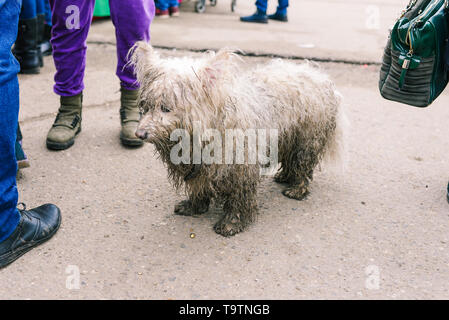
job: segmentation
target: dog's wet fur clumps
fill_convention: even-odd
[[[198,215],[207,212],[212,199],[223,205],[224,216],[214,226],[215,231],[224,236],[232,236],[244,230],[255,220],[258,209],[256,198],[258,184],[260,180],[260,164],[216,164],[196,166],[183,164],[175,165],[170,159],[171,149],[179,142],[170,140],[170,134],[176,129],[184,129],[192,135],[194,122],[200,122],[203,128],[217,129],[224,138],[225,129],[278,129],[278,158],[280,166],[274,181],[287,185],[282,194],[292,199],[303,200],[309,195],[309,185],[313,178],[313,173],[323,160],[340,161],[344,143],[345,119],[341,104],[341,97],[328,77],[310,63],[296,64],[292,62],[276,59],[248,70],[242,70],[242,60],[229,49],[204,54],[202,58],[176,58],[162,59],[148,43],[138,42],[132,50],[131,62],[134,66],[140,86],[139,105],[143,114],[138,129],[145,132],[145,140],[153,144],[161,159],[167,167],[169,178],[177,189],[184,188],[189,198],[175,206],[175,213],[181,215]]]

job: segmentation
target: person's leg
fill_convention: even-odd
[[[11,48],[16,39],[18,30],[18,23],[20,11],[20,3],[16,1],[0,0],[0,43],[0,243],[8,238],[16,228],[20,219],[20,215],[16,208],[18,197],[16,182],[17,165],[15,157],[15,143],[17,130],[19,106],[19,91],[17,75],[20,68],[18,63],[12,54]]]
[[[137,41],[150,42],[150,26],[155,13],[155,6],[153,0],[129,0],[125,2],[121,0],[110,0],[111,18],[116,30],[117,48],[118,63],[116,73],[120,80],[121,90],[121,106],[120,110],[121,120],[121,128],[120,139],[123,144],[129,146],[139,146],[143,145],[142,140],[138,139],[135,134],[140,115],[137,105],[137,97],[139,85],[135,76],[133,67],[129,66],[128,62],[128,53]]]
[[[178,0],[169,0],[168,2],[169,8],[169,12],[172,17],[176,17],[179,16],[179,4]]]
[[[19,66],[15,59],[11,56],[11,46],[15,39],[17,32],[17,20],[7,16],[6,7],[12,7],[7,4],[2,7],[0,2],[0,18],[1,40],[6,39],[6,41],[0,41],[0,243],[8,238],[16,228],[20,220],[20,216],[16,208],[17,204],[18,196],[16,185],[17,164],[15,156],[15,144],[18,120],[19,102],[19,96],[17,74],[19,70]],[[14,29],[5,26],[6,22],[14,23]],[[17,8],[17,19],[20,11]]]
[[[253,15],[242,17],[239,19],[243,22],[263,23],[267,23],[268,19],[266,14],[267,8],[267,0],[257,0],[256,3],[257,11]]]
[[[179,7],[179,3],[178,0],[169,0],[169,7]]]
[[[39,14],[45,14],[45,4],[44,0],[35,0],[36,4],[36,13]]]
[[[36,246],[51,238],[58,229],[61,221],[60,210],[55,205],[45,205],[29,211],[22,210],[18,211],[17,206],[18,194],[16,184],[17,167],[14,144],[15,143],[18,123],[19,99],[19,87],[17,75],[19,69],[19,65],[12,55],[11,47],[17,36],[20,7],[20,1],[0,0],[0,124],[0,268],[5,267]]]
[[[40,67],[43,67],[43,57],[42,52],[41,45],[44,40],[44,36],[45,14],[45,5],[44,0],[35,0],[36,2],[37,25],[37,43],[39,59]]]
[[[51,29],[52,25],[51,18],[51,9],[50,5],[49,0],[44,0],[44,19],[45,21],[43,35],[43,41],[41,44],[41,51],[44,57],[52,54],[52,48],[50,43],[51,37]]]
[[[120,0],[110,0],[111,18],[115,27],[117,43],[117,49],[118,63],[116,73],[120,81],[121,86],[128,90],[135,90],[139,88],[136,77],[134,73],[134,69],[128,65],[128,53],[137,41],[141,41],[150,42],[150,27],[155,11],[154,1],[150,0],[129,0],[125,2]]]
[[[155,0],[155,4],[157,8],[158,9],[162,11],[168,10],[169,6],[169,4],[168,0]]]
[[[289,1],[287,0],[279,0],[278,2],[277,13],[282,14],[280,15],[285,15],[287,14],[287,10],[289,3]]]
[[[17,39],[14,46],[13,52],[20,64],[21,68],[21,73],[31,74],[35,74],[39,73],[39,68],[40,64],[37,40],[38,35],[37,12],[36,0],[24,0],[21,8]]]
[[[279,0],[278,2],[278,6],[276,12],[273,14],[268,16],[269,19],[276,20],[284,22],[288,22],[287,11],[288,4],[288,0]]]
[[[20,19],[28,19],[35,18],[37,13],[37,7],[36,0],[23,0],[20,14]]]
[[[268,0],[256,0],[256,6],[259,11],[263,13],[266,13],[267,12]]]
[[[52,37],[51,42],[53,50],[53,57],[56,68],[54,92],[61,96],[60,101],[60,107],[55,121],[47,136],[46,144],[49,149],[56,150],[64,150],[74,145],[75,137],[81,130],[82,92],[84,88],[83,80],[84,76],[86,60],[86,40],[92,19],[95,2],[94,0],[50,0],[52,11]]]
[[[53,47],[53,57],[56,68],[54,92],[61,96],[74,96],[79,94],[83,91],[84,87],[83,81],[86,61],[85,57],[87,48],[86,41],[92,19],[95,0],[50,0],[50,4],[52,9],[52,36],[51,43]]]
[[[159,17],[160,18],[169,18],[169,4],[168,0],[154,0],[156,9],[155,12],[155,16]]]
[[[17,204],[18,196],[16,185],[17,164],[15,158],[15,151],[14,147],[16,136],[18,120],[19,104],[19,91],[17,75],[19,71],[19,65],[12,55],[11,51],[11,47],[17,36],[20,7],[15,1],[0,0],[0,36],[0,243],[8,238],[16,228],[20,219],[20,215],[16,208]]]
[[[52,26],[51,15],[51,9],[49,0],[44,0],[44,4],[45,20],[46,25],[51,26]]]

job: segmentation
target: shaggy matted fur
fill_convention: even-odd
[[[308,195],[308,186],[313,177],[313,171],[323,158],[337,159],[341,151],[343,139],[342,111],[340,105],[340,97],[331,81],[310,63],[298,64],[277,59],[248,71],[242,71],[240,59],[229,50],[222,50],[217,53],[209,52],[199,59],[181,58],[161,59],[149,44],[140,41],[133,49],[131,60],[141,85],[139,105],[143,114],[136,135],[153,144],[168,169],[169,177],[177,189],[184,186],[189,198],[175,206],[175,213],[182,215],[193,215],[207,212],[212,198],[223,202],[224,216],[215,226],[215,232],[225,236],[231,236],[243,230],[255,219],[257,211],[256,192],[259,181],[259,165],[242,164],[176,165],[170,161],[170,150],[179,142],[170,140],[170,133],[181,127],[192,134],[194,121],[200,121],[203,128],[214,128],[224,135],[225,129],[241,129],[256,128],[277,129],[279,133],[278,158],[281,165],[275,177],[276,182],[288,184],[283,194],[290,198],[301,200]]]

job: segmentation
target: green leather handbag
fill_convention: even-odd
[[[427,107],[441,94],[448,82],[448,70],[447,63],[449,30],[448,25],[449,0],[411,0],[392,30],[385,49],[380,73],[379,88],[382,96],[386,99],[418,107]]]

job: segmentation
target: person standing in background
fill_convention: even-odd
[[[271,15],[267,15],[267,10],[268,0],[257,0],[256,3],[257,11],[252,15],[239,18],[243,22],[264,23],[268,23],[268,19],[276,20],[283,22],[288,22],[287,9],[289,4],[288,0],[278,0],[278,5],[277,9],[275,13]]]
[[[179,16],[179,1],[177,0],[155,0],[156,10],[156,16],[160,18],[169,18],[170,16],[175,17]]]
[[[74,144],[76,135],[81,131],[82,111],[82,103],[84,86],[83,82],[86,62],[86,40],[92,20],[95,2],[94,0],[50,0],[52,11],[52,39],[53,57],[56,69],[54,92],[60,96],[60,107],[54,123],[48,133],[46,143],[48,148],[52,150],[65,150]],[[131,147],[138,147],[143,145],[143,141],[134,136],[140,118],[140,114],[137,104],[138,90],[139,86],[132,67],[128,65],[127,55],[129,51],[138,40],[149,42],[150,38],[150,26],[155,13],[154,0],[109,0],[112,21],[116,31],[118,61],[116,73],[120,81],[121,88],[120,113],[121,123],[120,140],[123,145]]]
[[[49,0],[23,0],[19,18],[18,35],[14,47],[13,52],[21,67],[21,73],[28,74],[38,74],[44,63],[43,56],[50,55],[51,53],[50,37],[51,33],[51,14]],[[16,156],[19,169],[27,168],[31,165],[23,149],[22,134],[19,125],[17,133],[17,139],[15,144]]]
[[[21,0],[0,0],[0,125],[0,268],[5,267],[33,248],[50,239],[58,231],[61,221],[60,210],[55,205],[47,204],[28,211],[24,206],[21,210],[17,210],[18,193],[16,185],[17,164],[15,153],[15,144],[18,125],[19,101],[19,86],[17,74],[20,67],[12,53],[11,48],[17,36]]]
[[[40,44],[43,56],[47,56],[51,55],[52,51],[51,44],[50,45],[51,33],[51,29],[52,25],[51,18],[51,9],[50,5],[49,0],[44,0],[44,11],[45,23],[43,28],[42,41]]]
[[[43,41],[44,32],[45,16],[45,0],[23,0],[20,14],[17,39],[16,39],[13,52],[21,67],[20,73],[29,74],[38,74],[43,66],[43,59],[40,45]]]

